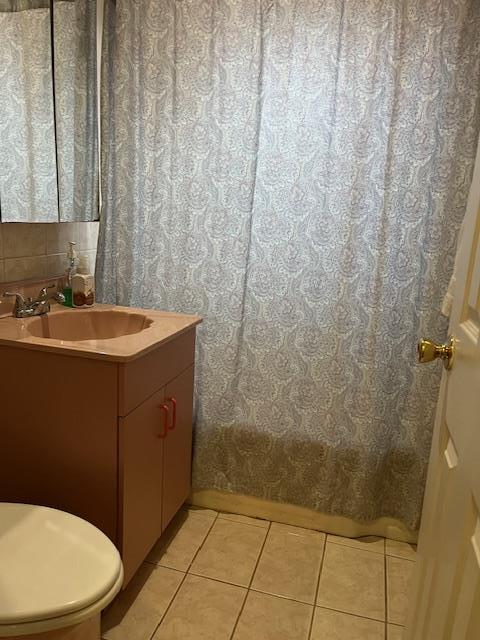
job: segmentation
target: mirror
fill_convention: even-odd
[[[0,214],[2,222],[61,222],[97,220],[99,207],[97,55],[97,0],[0,0]]]
[[[31,221],[58,221],[58,204],[55,135],[51,54],[51,17],[49,0],[0,0],[0,206],[2,221],[14,222]]]
[[[56,140],[58,171],[59,215],[61,221],[90,221],[98,219],[98,136],[97,103],[96,14],[96,0],[54,0],[53,5],[54,88],[56,123]]]

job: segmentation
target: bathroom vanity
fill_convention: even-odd
[[[195,337],[195,327],[202,320],[198,317],[155,311],[97,305],[91,310],[71,310],[56,306],[45,316],[23,319],[5,317],[0,319],[1,401],[0,441],[0,501],[31,503],[55,507],[80,516],[104,531],[120,550],[127,583],[187,497],[190,491]]]

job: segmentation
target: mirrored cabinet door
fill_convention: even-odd
[[[99,199],[97,73],[97,0],[0,0],[0,214],[2,222],[51,222],[90,221],[98,219]]]
[[[56,132],[58,172],[59,212],[61,221],[89,221],[98,219],[98,147],[96,37],[96,0],[54,0],[53,7],[54,60]]]
[[[58,221],[58,199],[51,46],[51,10],[49,0],[0,0],[0,203],[2,220],[7,222]]]

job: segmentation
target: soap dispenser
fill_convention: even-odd
[[[72,279],[76,271],[76,253],[74,249],[76,243],[72,241],[68,241],[67,258],[67,267],[65,271],[66,282],[64,287],[63,292],[65,298],[64,305],[69,307],[73,307],[72,288]]]
[[[90,273],[86,256],[80,256],[78,266],[76,272],[72,278],[72,291],[73,307],[77,308],[82,307],[88,307],[94,305],[94,276]]]

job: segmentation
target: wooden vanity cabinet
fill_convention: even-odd
[[[1,370],[0,397],[2,408],[0,419],[0,501],[39,504],[61,509],[80,516],[103,530],[119,548],[124,565],[126,585],[189,494],[191,478],[192,423],[195,339],[194,326],[137,358],[120,362],[0,345]]]
[[[126,417],[119,419],[119,489],[120,547],[124,564],[125,577],[126,583],[152,547],[152,541],[156,541],[162,533],[162,501],[165,489],[163,485],[164,439],[160,437],[162,430],[162,419],[159,407],[163,404],[165,389],[161,389]]]
[[[194,375],[192,366],[166,385],[165,398],[167,405],[172,399],[176,399],[174,429],[169,429],[165,442],[164,469],[164,493],[162,503],[162,532],[163,532],[190,493],[192,436],[192,406]]]
[[[126,582],[131,578],[154,544],[188,496],[190,489],[192,434],[192,405],[194,370],[191,365],[125,417],[119,418],[119,460],[120,476],[119,480],[121,531],[121,546]]]

